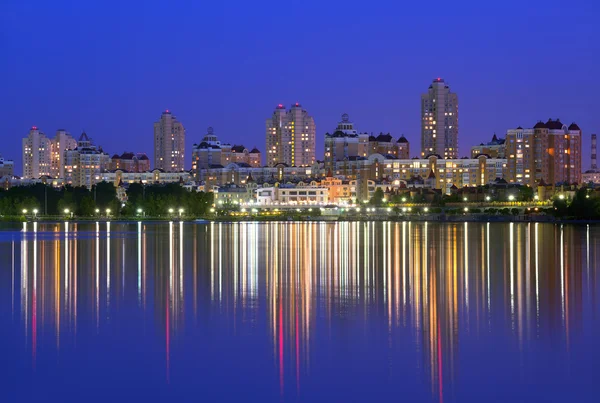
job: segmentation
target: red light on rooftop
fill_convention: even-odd
[[[37,130],[37,126],[32,126],[32,130]]]
[[[295,106],[299,106],[299,103],[297,102],[296,101]]]
[[[167,109],[164,111],[167,113],[169,113],[169,110]]]

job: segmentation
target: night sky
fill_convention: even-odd
[[[277,2],[203,1],[169,2],[148,0],[135,5],[120,1],[53,1],[3,0],[0,10],[0,136],[0,154],[15,161],[17,174],[21,174],[21,139],[34,124],[53,137],[56,129],[65,128],[77,137],[83,129],[110,154],[140,150],[152,156],[153,124],[165,109],[171,110],[186,127],[186,167],[191,165],[191,144],[199,142],[210,125],[222,141],[265,149],[265,121],[278,103],[300,102],[315,118],[317,129],[317,159],[322,159],[324,132],[331,132],[345,111],[360,131],[405,134],[411,142],[413,156],[420,150],[420,95],[435,77],[443,77],[459,97],[460,155],[468,155],[470,146],[490,139],[493,133],[503,134],[515,126],[532,127],[538,119],[559,118],[565,123],[577,122],[584,132],[584,170],[589,167],[589,133],[600,132],[600,115],[597,110],[600,87],[600,30],[597,20],[600,7],[595,0],[508,0],[500,2],[464,1],[413,1],[412,5],[399,1],[281,1]]]

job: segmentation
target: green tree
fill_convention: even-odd
[[[369,202],[369,204],[376,206],[380,206],[383,204],[384,194],[383,190],[381,188],[377,188]]]

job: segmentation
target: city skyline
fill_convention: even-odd
[[[167,34],[151,33],[141,19],[131,18],[138,11],[133,5],[122,5],[119,17],[85,4],[73,10],[59,2],[52,8],[31,7],[25,2],[8,3],[2,30],[11,33],[7,48],[7,63],[0,67],[0,73],[9,78],[0,106],[9,119],[0,119],[0,133],[8,138],[23,137],[32,125],[51,133],[64,126],[74,135],[86,131],[112,153],[127,150],[152,154],[152,124],[160,111],[173,110],[186,127],[186,150],[201,140],[208,126],[214,127],[222,139],[264,151],[264,115],[276,105],[300,102],[314,118],[317,128],[316,156],[323,156],[322,136],[347,112],[361,132],[389,132],[396,138],[404,134],[413,145],[413,153],[420,148],[420,95],[433,78],[442,76],[460,97],[460,156],[469,155],[469,148],[491,138],[494,133],[503,138],[508,129],[525,126],[540,119],[561,118],[575,121],[583,130],[583,169],[589,169],[589,134],[599,131],[600,119],[590,109],[597,84],[593,79],[599,60],[599,33],[592,18],[594,6],[566,9],[548,8],[547,3],[533,1],[520,6],[518,15],[507,10],[475,10],[459,5],[451,11],[455,29],[449,33],[434,23],[421,35],[412,35],[415,29],[422,31],[424,7],[431,15],[432,5],[391,6],[384,14],[377,4],[370,10],[348,4],[341,9],[332,4],[320,5],[305,3],[301,12],[285,22],[273,18],[275,9],[251,23],[243,18],[250,5],[242,4],[234,10],[215,4],[179,16],[179,9],[165,10],[148,5],[144,12],[147,17],[176,14],[184,22],[201,14],[206,23],[198,30],[191,30],[167,17]],[[298,40],[297,47],[308,55],[283,69],[275,61],[288,54],[286,27],[309,16],[319,29]],[[77,39],[52,27],[54,18],[75,12],[84,15],[85,26]],[[150,64],[155,47],[170,44],[191,59],[185,64]],[[22,165],[20,144],[7,141],[0,150],[4,158],[14,160],[18,171]],[[448,35],[449,44],[431,59],[427,44],[443,32]],[[558,37],[545,19],[579,22]],[[356,20],[356,28],[338,31],[331,29],[331,20]],[[261,25],[251,52],[244,32]],[[503,29],[507,16],[516,23],[530,21],[517,31]],[[446,12],[434,12],[429,18],[440,23],[447,18]],[[118,18],[128,18],[124,33],[116,29]],[[28,32],[29,25],[45,33],[43,37]],[[393,23],[400,12],[407,17],[402,24]],[[87,43],[96,43],[101,38],[105,39],[89,51]],[[347,60],[342,70],[334,60]],[[190,168],[189,151],[186,155],[186,168]],[[485,23],[473,17],[486,15]],[[53,44],[53,54],[43,50]],[[35,54],[37,68],[29,62]],[[366,24],[374,29],[357,29]],[[403,63],[407,56],[415,62]],[[61,58],[69,63],[56,63]],[[349,53],[347,43],[353,44]]]

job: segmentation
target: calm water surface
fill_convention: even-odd
[[[1,402],[55,401],[66,402],[101,401],[335,401],[480,402],[484,401],[597,402],[600,349],[600,277],[600,227],[544,224],[466,223],[207,223],[95,223],[34,223],[3,225],[0,232],[0,338],[4,348],[0,394]]]

